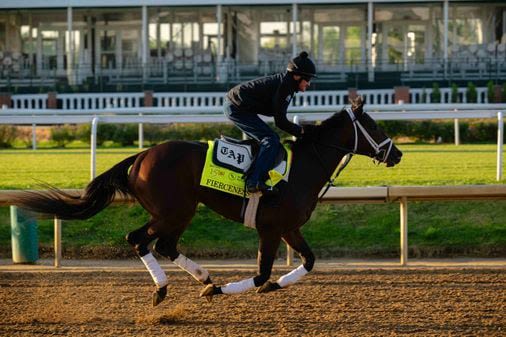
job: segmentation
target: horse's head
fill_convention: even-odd
[[[377,124],[368,114],[363,111],[364,102],[360,96],[351,101],[351,108],[344,109],[323,122],[317,133],[320,142],[329,144],[335,142],[334,147],[339,148],[350,153],[366,155],[381,163],[385,163],[388,168],[399,163],[403,153],[396,147],[391,139],[379,128]],[[336,139],[336,129],[338,129],[338,138]]]
[[[363,111],[364,102],[362,96],[358,96],[354,99],[350,99],[351,109],[347,111],[352,121],[355,132],[355,152],[361,154],[366,155],[382,163],[385,163],[388,168],[399,163],[403,153],[398,149],[390,138],[379,128],[377,124],[368,114]]]

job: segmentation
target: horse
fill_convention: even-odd
[[[314,268],[315,256],[299,229],[307,222],[316,206],[321,191],[344,156],[351,154],[365,155],[380,163],[385,163],[388,168],[400,163],[402,153],[363,109],[364,103],[360,97],[351,102],[351,107],[344,108],[313,128],[314,132],[291,143],[293,158],[288,180],[279,185],[276,201],[272,202],[272,196],[262,196],[257,211],[256,225],[259,241],[257,274],[250,278],[220,286],[213,283],[208,271],[178,251],[177,245],[181,236],[190,223],[200,202],[228,219],[242,222],[244,198],[201,186],[200,181],[208,147],[207,143],[192,141],[170,141],[160,144],[123,160],[91,181],[82,194],[77,196],[53,187],[46,191],[26,192],[15,200],[14,204],[30,211],[63,219],[88,219],[110,205],[117,193],[135,198],[151,216],[149,221],[141,227],[127,234],[126,239],[146,266],[155,284],[155,289],[152,295],[152,303],[154,307],[166,298],[168,281],[165,273],[147,246],[156,239],[153,249],[160,255],[167,258],[205,286],[199,295],[211,300],[213,296],[225,294],[239,294],[256,287],[258,293],[266,293],[282,289],[294,284]],[[270,281],[273,263],[282,240],[296,251],[301,259],[301,265],[274,281]]]

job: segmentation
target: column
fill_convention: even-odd
[[[448,11],[449,13],[449,2],[448,0],[444,0],[443,7],[444,24],[443,47],[444,72],[446,77],[448,69],[448,40],[449,16]]]
[[[218,27],[217,36],[217,54],[216,60],[217,82],[226,82],[226,73],[227,69],[223,68],[222,61],[222,42],[223,36],[222,28],[223,14],[222,5],[217,5],[216,10],[216,15]]]
[[[401,266],[406,266],[408,261],[408,208],[407,197],[402,197],[400,200],[400,262]]]
[[[374,9],[372,1],[368,1],[368,16],[367,31],[368,29],[367,38],[367,57],[368,77],[368,81],[370,82],[374,82],[374,69],[372,59],[373,61],[372,45],[373,23]]]
[[[43,54],[42,49],[42,33],[40,23],[39,23],[37,31],[36,53],[36,73],[38,77],[42,77],[42,69],[43,65],[42,58]]]
[[[30,52],[29,57],[30,63],[29,61],[30,69],[33,69],[33,63],[35,51],[33,43],[33,36],[32,15],[30,12],[28,17],[29,23],[29,35],[28,39],[30,47]],[[32,76],[34,75],[32,70],[30,70],[30,77],[34,77]]]
[[[74,47],[73,24],[73,12],[72,7],[67,7],[67,33],[68,37],[67,44],[67,78],[70,85],[75,83],[74,75]]]
[[[143,80],[144,82],[147,76],[147,60],[148,50],[149,48],[147,39],[148,33],[148,26],[147,22],[148,18],[147,10],[147,6],[142,6],[142,26],[141,35],[142,33],[141,40],[141,54],[142,52],[141,58],[142,66]]]
[[[296,3],[293,3],[292,6],[292,55],[293,57],[297,56],[297,48],[298,50],[297,43],[297,33],[298,13],[298,7]],[[315,55],[311,55],[312,58]]]

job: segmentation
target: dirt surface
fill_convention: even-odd
[[[381,270],[348,270],[318,271],[309,274],[298,284],[290,288],[268,294],[257,294],[253,291],[240,295],[215,297],[212,304],[197,296],[202,287],[183,272],[169,272],[169,297],[155,309],[151,307],[152,280],[147,272],[112,271],[0,272],[0,336],[62,335],[67,336],[329,336],[371,336],[396,335],[439,336],[443,335],[504,336],[506,332],[506,269],[465,269]],[[213,280],[219,284],[251,277],[253,271],[212,271]],[[277,270],[273,275],[274,280],[285,272]]]

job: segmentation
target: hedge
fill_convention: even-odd
[[[196,140],[204,140],[213,139],[223,134],[232,137],[241,138],[241,132],[230,124],[223,123],[203,124],[177,123],[179,124],[161,125],[144,124],[144,139],[147,144],[156,144],[164,141],[177,139]],[[395,139],[406,137],[415,142],[434,142],[440,140],[444,142],[452,142],[454,137],[454,121],[443,120],[445,121],[378,121],[379,126],[391,137]],[[106,142],[112,142],[121,146],[132,146],[138,139],[138,124],[103,124],[98,126],[97,135],[97,144],[102,146]],[[489,120],[461,120],[459,124],[461,141],[471,143],[480,143],[495,142],[497,135],[497,123]],[[58,147],[64,147],[74,141],[90,142],[90,125],[68,125],[51,127],[50,138]],[[12,147],[16,141],[24,146],[31,146],[26,140],[26,136],[18,128],[11,126],[0,126],[0,147],[5,148]],[[277,129],[283,139],[290,136]]]

